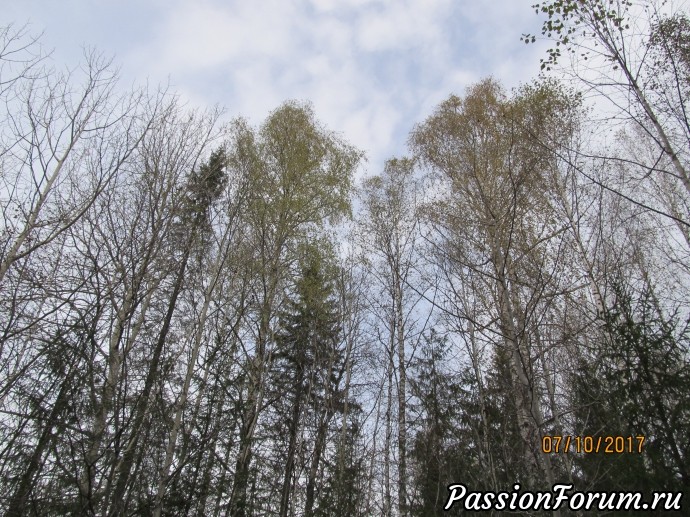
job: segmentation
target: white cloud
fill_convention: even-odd
[[[445,0],[406,0],[395,2],[387,2],[378,4],[359,17],[358,42],[362,50],[369,51],[403,50],[412,48],[429,47],[436,47],[443,44],[444,39],[438,25],[447,13],[450,3]]]
[[[295,50],[295,34],[292,23],[299,18],[290,3],[277,0],[267,0],[261,3],[236,2],[229,5],[206,2],[179,2],[167,11],[163,23],[154,28],[154,43],[140,54],[139,60],[153,65],[158,69],[167,73],[181,72],[185,73],[202,72],[235,60],[255,59],[269,55],[272,59],[285,58]]]
[[[127,78],[169,83],[194,105],[226,105],[230,116],[246,116],[256,125],[285,99],[311,100],[320,121],[369,153],[371,172],[379,171],[385,158],[406,153],[404,144],[408,131],[452,92],[462,94],[465,87],[489,73],[511,86],[529,78],[539,70],[536,47],[525,48],[519,41],[519,34],[535,28],[532,0],[501,0],[474,2],[451,0],[264,0],[245,2],[240,0],[152,1],[141,10],[133,0],[125,0],[117,20],[138,19],[126,32],[114,30],[94,7],[83,11],[78,25],[69,16],[49,18],[58,30],[77,32],[85,25],[93,33],[121,34],[122,40],[105,39],[113,46],[101,49],[107,54],[115,54]],[[51,3],[46,0],[26,0],[24,10],[40,12]]]
[[[315,9],[320,12],[331,12],[337,10],[350,10],[359,8],[364,5],[375,3],[385,3],[386,0],[309,0],[309,4]]]

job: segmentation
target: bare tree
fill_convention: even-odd
[[[91,347],[102,338],[103,304],[108,295],[102,284],[93,291],[94,278],[89,271],[100,259],[99,249],[89,248],[98,230],[89,226],[95,208],[111,196],[116,178],[123,175],[149,130],[160,107],[160,97],[141,91],[116,94],[117,76],[110,63],[94,52],[87,52],[82,67],[64,73],[49,67],[49,60],[38,51],[38,40],[27,36],[25,29],[16,30],[11,27],[1,30],[0,70],[2,74],[0,149],[0,198],[3,216],[0,231],[0,309],[3,321],[0,336],[0,363],[5,374],[0,382],[0,411],[9,416],[3,426],[16,444],[25,429],[33,428],[36,438],[25,436],[27,447],[33,451],[26,463],[15,457],[15,467],[5,462],[2,469],[25,466],[24,473],[12,490],[10,513],[22,513],[34,497],[54,497],[64,487],[57,455],[74,469],[75,450],[65,456],[64,441],[68,435],[77,440],[74,427],[85,423],[82,398],[98,358]],[[31,411],[16,411],[33,406]]]
[[[686,205],[690,189],[690,177],[688,171],[690,128],[687,103],[689,63],[687,43],[690,26],[686,12],[672,10],[666,3],[654,0],[624,1],[597,0],[569,1],[541,2],[533,6],[538,14],[546,15],[541,34],[557,42],[542,62],[542,70],[557,70],[577,80],[588,97],[596,97],[601,115],[592,129],[605,138],[602,130],[623,128],[631,133],[636,145],[646,140],[652,149],[651,154],[632,152],[625,146],[608,149],[601,145],[588,149],[580,154],[579,164],[583,159],[605,159],[608,168],[613,162],[626,169],[625,184],[631,189],[622,188],[617,181],[604,179],[601,184],[639,206],[665,216],[674,221],[685,235],[690,223]],[[645,185],[648,192],[661,189],[662,195],[651,199],[639,195],[635,185]],[[668,195],[680,188],[686,201],[680,203]],[[535,35],[523,35],[524,42],[536,41]],[[572,60],[569,65],[563,65],[563,53]]]
[[[62,73],[45,67],[39,70],[37,59],[30,60],[24,69],[6,81],[3,111],[0,118],[4,121],[0,144],[0,162],[3,214],[2,240],[0,244],[0,284],[14,263],[49,243],[70,227],[84,214],[141,142],[147,128],[138,107],[143,104],[143,91],[122,96],[113,92],[118,79],[111,63],[94,52],[89,52],[80,70]],[[0,59],[9,59],[13,51],[7,50],[22,33],[8,36],[5,29],[5,52]]]
[[[427,315],[420,315],[418,305],[423,298],[421,283],[416,272],[419,265],[417,206],[421,197],[421,187],[415,176],[414,162],[409,159],[394,159],[387,162],[382,175],[368,178],[363,183],[361,196],[363,205],[360,222],[363,248],[366,259],[372,270],[374,280],[380,291],[376,310],[382,329],[381,336],[386,342],[388,392],[386,413],[385,500],[389,500],[390,465],[392,422],[393,386],[395,381],[397,404],[397,450],[398,456],[397,483],[398,515],[408,515],[407,464],[408,435],[407,408],[409,396],[407,386],[407,366],[419,336],[423,332]],[[391,512],[390,504],[385,502],[384,512]]]

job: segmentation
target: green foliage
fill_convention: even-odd
[[[277,336],[278,351],[277,358],[289,369],[306,378],[315,375],[324,362],[331,359],[331,355],[337,352],[341,332],[338,320],[338,314],[333,292],[334,288],[333,279],[327,276],[329,268],[326,257],[313,247],[302,260],[300,267],[300,275],[295,284],[295,299],[289,301],[287,310],[282,315],[280,321],[281,329]]]
[[[353,399],[350,403],[348,419],[345,423],[346,428],[340,431],[335,455],[331,458],[327,458],[325,468],[326,473],[320,490],[320,496],[315,514],[319,517],[353,517],[362,515],[362,509],[367,490],[365,457],[364,455],[365,447],[361,422],[363,418],[362,410]]]
[[[649,90],[654,92],[671,108],[664,111],[674,112],[681,120],[686,119],[687,103],[690,96],[690,18],[684,13],[678,13],[668,17],[661,18],[652,24],[648,42],[650,66],[652,73],[648,74],[646,86]]]
[[[463,383],[444,371],[443,367],[448,355],[448,342],[433,333],[426,340],[421,355],[413,364],[410,379],[411,394],[419,401],[416,410],[419,416],[417,430],[412,437],[412,449],[409,456],[413,480],[410,489],[412,515],[444,515],[443,507],[447,496],[447,485],[462,480],[469,483],[466,476],[476,470],[476,455],[472,450],[473,437],[464,434],[459,425],[464,411],[467,416],[475,414],[467,411],[467,393],[463,389]],[[457,442],[455,438],[465,435],[467,439]]]
[[[631,404],[616,387],[609,384],[608,379],[620,376],[623,372],[613,367],[603,368],[595,362],[581,361],[578,365],[572,384],[570,394],[575,410],[576,428],[578,436],[635,436],[640,434],[640,430],[632,428],[620,410],[621,407]],[[575,460],[579,474],[575,479],[580,488],[610,491],[639,490],[649,490],[651,477],[645,466],[644,456],[636,454],[602,454],[576,455]]]
[[[589,454],[577,457],[583,475],[582,484],[604,490],[682,490],[690,481],[690,354],[690,328],[687,321],[681,321],[677,314],[665,315],[648,287],[635,297],[619,278],[611,284],[616,301],[605,313],[605,330],[608,337],[595,360],[581,364],[574,378],[572,393],[580,435],[645,436],[642,454]]]
[[[579,46],[575,43],[579,38],[597,40],[597,39],[616,38],[615,34],[629,28],[629,23],[626,19],[633,4],[630,0],[557,0],[537,3],[532,6],[537,14],[545,14],[547,18],[543,23],[541,32],[544,37],[555,39],[556,47],[547,50],[547,58],[541,60],[541,70],[551,70],[552,66],[556,65],[561,55],[561,48],[565,48],[570,53],[575,54]],[[533,43],[537,40],[535,35],[524,34],[520,39],[526,43]],[[588,52],[582,52],[582,57],[588,60]],[[609,59],[616,60],[611,55]]]
[[[346,409],[345,391],[341,385],[345,369],[345,361],[339,311],[334,291],[337,268],[329,246],[302,245],[298,279],[295,283],[293,296],[280,318],[280,329],[276,336],[277,347],[273,366],[275,411],[279,415],[276,440],[284,442],[280,453],[288,465],[300,465],[307,461],[295,446],[307,437],[327,432],[335,444],[334,454],[322,450],[323,476],[319,482],[314,506],[316,515],[356,515],[363,499],[364,489],[363,475],[364,459],[361,450],[361,409],[355,400],[348,400]],[[346,429],[337,429],[331,422],[343,423]]]
[[[226,172],[227,162],[226,154],[224,148],[220,148],[212,152],[208,161],[200,166],[198,170],[192,172],[189,177],[187,183],[187,189],[185,203],[185,211],[189,217],[198,220],[207,216],[207,212],[211,205],[221,194],[227,182],[227,176]]]
[[[477,380],[470,367],[462,367],[459,373],[452,373],[446,368],[450,357],[450,343],[433,332],[427,338],[420,355],[414,362],[410,379],[411,391],[418,402],[415,411],[418,415],[416,431],[413,435],[410,459],[413,478],[411,514],[422,516],[445,515],[443,507],[448,495],[447,485],[461,481],[475,490],[509,489],[516,481],[524,480],[524,448],[517,424],[517,414],[511,393],[514,387],[507,357],[499,350],[495,357],[484,388],[484,416],[482,413]],[[451,508],[450,513],[459,512],[459,508]]]
[[[469,87],[464,97],[451,96],[439,106],[431,116],[411,134],[411,144],[417,156],[448,184],[453,195],[447,199],[447,206],[433,206],[432,219],[444,221],[454,236],[452,240],[458,251],[467,255],[490,254],[501,246],[520,246],[523,240],[513,238],[516,228],[522,227],[527,235],[535,228],[527,221],[550,211],[550,194],[554,179],[558,174],[558,156],[554,150],[569,140],[577,129],[581,100],[573,92],[553,81],[543,81],[523,86],[509,97],[501,85],[493,79],[488,79]],[[486,263],[483,257],[477,261]],[[468,262],[464,257],[459,262]]]
[[[323,128],[316,119],[311,106],[292,101],[286,103],[271,113],[258,131],[251,129],[242,121],[235,122],[233,150],[229,158],[232,165],[241,169],[252,178],[253,203],[249,206],[255,216],[275,227],[278,233],[288,233],[306,225],[322,226],[325,220],[334,222],[350,213],[350,197],[353,175],[363,157],[363,153],[346,143],[334,133]]]
[[[484,453],[492,455],[495,466],[496,483],[500,489],[508,489],[517,481],[527,488],[529,476],[529,466],[525,462],[528,446],[521,435],[518,420],[518,409],[514,395],[517,390],[521,388],[515,380],[513,370],[510,364],[509,350],[497,347],[492,362],[492,366],[487,373],[486,401],[485,401],[488,429],[481,431],[487,433],[488,450]]]
[[[196,169],[191,171],[188,175],[182,191],[182,199],[179,210],[179,218],[174,226],[175,243],[182,249],[192,245],[199,251],[205,248],[211,231],[210,210],[212,206],[221,196],[228,182],[227,169],[228,164],[226,154],[222,147],[212,152],[207,162],[203,163]]]

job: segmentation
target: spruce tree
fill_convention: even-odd
[[[603,314],[605,338],[595,360],[583,362],[574,377],[572,396],[576,403],[577,432],[583,435],[632,437],[632,453],[627,440],[623,444],[626,453],[576,455],[583,477],[583,486],[594,486],[599,490],[660,490],[664,491],[685,490],[690,486],[690,450],[687,438],[690,434],[690,363],[687,352],[690,335],[690,327],[675,314],[669,314],[661,308],[649,285],[636,295],[622,279],[613,279],[611,288],[615,300]],[[640,451],[637,435],[645,437]]]
[[[276,337],[277,350],[274,364],[276,408],[279,426],[283,430],[284,452],[280,507],[280,516],[290,514],[291,501],[294,495],[293,480],[300,467],[305,470],[306,482],[304,497],[304,515],[312,515],[316,505],[316,476],[325,451],[330,423],[334,415],[342,406],[340,383],[344,369],[344,359],[341,347],[341,331],[333,284],[328,272],[330,265],[323,253],[310,246],[300,264],[300,275],[295,284],[294,297],[280,318],[280,329]],[[311,455],[300,459],[299,444],[306,441],[311,444]]]

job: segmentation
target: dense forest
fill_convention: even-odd
[[[124,89],[110,65],[92,52],[77,71],[62,72],[27,30],[12,24],[0,29],[0,512],[6,515],[423,516],[467,514],[460,504],[444,512],[450,484],[461,483],[473,491],[549,490],[558,482],[582,491],[683,492],[686,512],[690,499],[690,15],[649,1],[555,0],[533,6],[543,21],[543,35],[524,35],[522,46],[544,36],[554,42],[542,61],[543,77],[510,91],[490,77],[447,99],[410,131],[408,147],[376,174],[360,177],[365,153],[322,124],[309,102],[285,101],[256,128],[241,117],[228,122],[220,110],[192,110],[168,90]],[[512,515],[586,515],[565,509]],[[609,436],[609,451],[591,445]]]

